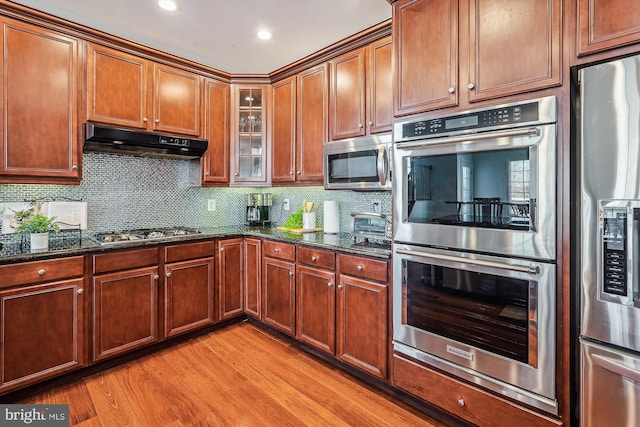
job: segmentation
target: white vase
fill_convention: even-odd
[[[30,234],[30,244],[31,252],[42,252],[48,250],[49,238],[49,232],[43,233],[34,233]]]

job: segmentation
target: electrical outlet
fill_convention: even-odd
[[[216,211],[216,200],[214,199],[209,199],[208,201],[207,210],[211,212],[212,211]]]
[[[290,202],[289,198],[285,198],[283,202],[283,210],[288,211],[290,210]]]
[[[381,213],[382,205],[382,204],[381,200],[375,200],[373,203],[373,212],[376,213]]]

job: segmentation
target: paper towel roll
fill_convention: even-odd
[[[324,208],[324,233],[331,234],[336,234],[340,232],[339,217],[339,206],[337,201],[324,201],[323,210]]]

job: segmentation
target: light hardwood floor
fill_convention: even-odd
[[[84,426],[279,426],[443,426],[389,396],[361,383],[345,373],[320,361],[282,340],[248,323],[240,323],[85,378],[74,383],[33,396],[21,402],[36,404],[69,403],[71,425]]]

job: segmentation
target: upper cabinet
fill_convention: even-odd
[[[238,186],[265,186],[270,184],[269,170],[267,166],[267,154],[269,149],[268,126],[268,107],[271,101],[271,86],[266,84],[237,84],[233,85],[232,96],[233,113],[231,119],[231,184]]]
[[[78,184],[81,175],[80,170],[81,151],[79,145],[79,133],[77,120],[78,100],[78,39],[40,27],[4,18],[0,23],[2,27],[0,38],[3,51],[1,72],[3,93],[1,105],[0,124],[2,131],[2,139],[0,153],[0,182]]]
[[[273,84],[272,180],[273,183],[281,183],[320,184],[323,179],[323,166],[322,161],[323,145],[327,138],[328,86],[328,64],[322,64]]]
[[[330,61],[331,76],[330,83],[330,139],[334,140],[362,136],[374,133],[391,130],[392,118],[391,100],[392,96],[392,51],[391,38],[387,37],[368,46],[344,54]]]
[[[424,0],[400,0],[393,5],[393,31],[396,66],[394,80],[397,88],[394,100],[394,115],[399,116],[453,106],[465,106],[469,103],[561,85],[561,0],[533,0],[525,2],[515,2],[508,0],[446,0],[435,2]]]
[[[88,44],[87,63],[87,94],[88,120],[112,125],[131,127],[151,131],[189,135],[199,137],[202,133],[202,76],[99,45]]]
[[[208,148],[201,160],[201,174],[199,178],[202,185],[226,185],[229,181],[229,130],[230,108],[230,84],[212,79],[205,79],[205,137],[208,141]]]
[[[640,42],[640,11],[637,0],[578,0],[578,40],[577,47],[578,55],[582,55]]]

